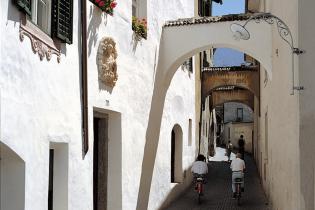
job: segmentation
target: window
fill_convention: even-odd
[[[211,16],[212,2],[212,0],[198,0],[198,15],[202,17],[204,17]]]
[[[32,10],[31,19],[38,27],[46,33],[49,34],[51,33],[51,0],[32,0],[32,4],[31,6]]]
[[[208,125],[206,121],[206,129],[205,133],[207,134],[205,134],[207,138],[208,134]]]
[[[138,14],[137,7],[137,0],[132,0],[132,16],[137,17],[138,17],[138,15],[137,12]]]
[[[188,146],[191,146],[192,144],[192,119],[189,119],[189,123],[188,134]]]
[[[183,133],[181,128],[177,123],[173,128],[171,134],[171,179],[171,183],[181,183],[183,180],[183,176],[182,157],[182,147],[183,141],[182,143]]]
[[[142,39],[140,38],[147,39],[147,25],[146,0],[132,0],[132,29],[134,32],[134,36],[135,40],[139,41]]]
[[[21,11],[27,15],[27,19],[34,23],[39,28],[44,32],[52,37],[55,37],[59,39],[63,42],[70,44],[72,44],[73,15],[73,0],[15,0],[14,3]],[[40,34],[36,36],[41,36]]]
[[[203,51],[203,62],[202,66],[203,68],[206,67],[210,67],[210,62],[209,64],[208,60],[207,56],[208,58],[207,53],[206,51]]]
[[[193,58],[192,57],[187,60],[183,62],[185,63],[182,64],[182,68],[186,68],[190,73],[193,73]]]
[[[243,108],[237,108],[237,114],[236,121],[242,121],[243,119]]]

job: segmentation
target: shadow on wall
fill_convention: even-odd
[[[8,9],[7,20],[6,25],[8,25],[9,20],[16,22],[14,24],[15,27],[20,26],[16,24],[20,22],[20,15],[17,8],[15,6],[12,2],[14,1],[9,1],[8,5]]]
[[[158,209],[160,210],[167,209],[168,206],[185,192],[185,190],[190,189],[191,186],[192,188],[192,183],[193,177],[191,171],[191,166],[184,171],[184,181],[183,183],[179,183],[174,187],[172,189],[168,194],[164,201]]]
[[[101,26],[102,20],[103,12],[95,6],[94,5],[90,5],[89,19],[89,25],[87,30],[88,32],[88,55],[90,56],[92,48],[92,46],[95,47],[98,39],[98,31],[100,24]],[[107,15],[103,15],[105,16],[105,26],[107,23]]]

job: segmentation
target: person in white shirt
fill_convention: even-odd
[[[237,197],[236,196],[236,192],[235,179],[238,178],[242,178],[243,181],[241,185],[242,191],[244,191],[244,178],[245,162],[241,158],[242,155],[239,153],[237,153],[236,157],[232,162],[230,166],[230,167],[232,171],[232,184],[233,198]]]
[[[199,175],[203,175],[208,173],[208,167],[206,161],[205,163],[205,158],[202,154],[198,155],[197,159],[193,164],[191,170],[192,173],[195,174]]]

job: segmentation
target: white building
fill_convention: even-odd
[[[141,209],[140,204],[150,209],[156,209],[166,204],[190,183],[189,168],[194,160],[197,148],[195,128],[196,121],[195,100],[195,74],[180,68],[174,76],[166,95],[160,127],[156,127],[160,139],[158,144],[153,146],[157,151],[150,151],[150,139],[153,134],[147,131],[150,110],[162,27],[165,20],[194,16],[194,2],[189,0],[173,1],[117,1],[113,16],[108,15],[89,1],[86,8],[87,18],[87,59],[88,109],[87,115],[89,149],[85,155],[87,144],[83,143],[82,113],[83,107],[82,64],[83,54],[81,38],[82,32],[81,10],[82,2],[69,0],[53,1],[21,0],[16,1],[4,0],[0,2],[1,14],[0,98],[1,182],[1,210],[42,210],[46,209],[67,210],[92,210],[97,205],[101,209]],[[132,14],[147,19],[148,29],[147,39],[136,40],[132,26]],[[97,62],[110,62],[109,68],[115,69],[116,60],[118,80],[110,78],[107,84],[100,81]],[[102,47],[115,47],[105,43],[99,48],[100,42],[105,37],[111,37],[116,44],[117,57],[113,54],[103,55]],[[139,188],[150,188],[150,194],[142,195]],[[151,163],[151,170],[144,170],[147,162]],[[53,208],[48,207],[52,202]]]
[[[311,0],[297,1],[248,0],[248,6],[252,12],[269,12],[283,20],[288,26],[292,35],[294,46],[306,51],[301,55],[293,54],[292,49],[279,35],[279,25],[252,21],[245,25],[251,36],[249,40],[235,41],[229,27],[233,21],[243,25],[250,17],[245,15],[219,18],[188,19],[169,22],[162,27],[165,21],[195,16],[198,1],[152,1],[118,1],[113,16],[107,15],[89,1],[82,14],[87,13],[87,39],[81,37],[85,20],[81,22],[81,1],[63,0],[56,1],[18,0],[3,0],[0,4],[0,32],[1,54],[0,84],[1,196],[1,210],[39,210],[48,209],[48,203],[52,203],[57,210],[93,210],[93,205],[110,209],[156,209],[167,204],[190,183],[189,168],[198,150],[198,142],[200,110],[200,72],[190,73],[179,68],[183,62],[200,51],[223,47],[237,49],[251,56],[260,62],[260,100],[255,99],[254,130],[253,148],[254,154],[266,193],[275,210],[313,210],[315,203],[314,137],[315,89],[313,65],[315,47],[314,36],[315,2]],[[135,36],[132,27],[132,14],[148,20],[148,31],[147,40]],[[85,77],[84,47],[87,43],[87,81]],[[303,91],[292,90],[300,85],[304,87]]]

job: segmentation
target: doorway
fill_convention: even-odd
[[[175,139],[175,133],[174,128],[171,133],[171,182],[174,183],[175,181],[175,146],[176,148]]]
[[[62,142],[50,142],[49,153],[49,162],[48,166],[49,170],[48,175],[48,210],[68,210],[68,180],[69,158],[69,147],[68,143]]]
[[[104,117],[94,117],[94,122],[93,126],[94,132],[94,152],[93,157],[94,155],[93,166],[93,196],[94,210],[107,210],[107,199],[108,177],[108,115],[104,115]]]

